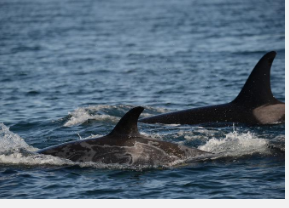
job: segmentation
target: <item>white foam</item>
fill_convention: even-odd
[[[146,137],[149,137],[153,139],[159,140],[163,140],[164,137],[165,136],[158,133],[150,133],[142,132],[141,130],[140,134]]]
[[[124,113],[134,107],[133,106],[119,105],[120,106],[110,105],[98,105],[96,106],[91,106],[78,108],[72,112],[68,113],[70,117],[68,121],[63,125],[67,127],[68,127],[81,124],[88,120],[92,119],[98,121],[110,121],[116,123],[120,118],[115,116],[104,114],[102,114],[98,113],[104,110],[125,110]],[[147,111],[148,110],[156,111],[158,113],[162,113],[166,112],[166,110],[161,108],[157,108],[157,109],[150,107],[146,107]],[[153,114],[146,113],[142,113],[142,116],[147,117],[152,115]]]
[[[0,123],[0,154],[5,154],[5,153],[21,149],[24,149],[28,151],[34,151],[38,150],[38,149],[28,145],[19,135],[12,133],[14,132],[9,131],[9,128],[2,123]]]
[[[58,165],[71,164],[72,162],[68,160],[63,159],[51,156],[36,154],[37,153],[33,153],[38,150],[38,149],[29,145],[18,135],[10,131],[9,128],[2,123],[0,123],[0,147],[1,145],[0,154],[0,163],[5,164],[38,165],[47,164],[54,165]]]
[[[58,166],[67,165],[72,165],[74,164],[72,161],[60,158],[47,155],[35,154],[31,154],[29,155],[18,152],[19,153],[15,152],[14,153],[7,155],[0,155],[0,163],[5,164],[27,165],[54,165]]]
[[[140,114],[143,116],[141,117],[145,117],[144,118],[153,116],[155,114],[145,113]]]
[[[108,115],[104,115],[94,114],[94,113],[104,109],[111,108],[115,108],[115,106],[110,106],[103,105],[99,106],[90,106],[81,108],[77,108],[74,112],[69,112],[70,117],[68,121],[63,125],[67,127],[68,127],[81,124],[90,119],[91,119],[99,121],[109,120],[110,121],[116,122],[120,119],[119,118],[112,116]]]
[[[269,153],[268,150],[267,146],[268,144],[268,140],[261,138],[259,138],[253,134],[249,132],[245,133],[241,133],[233,132],[228,134],[227,134],[225,138],[223,139],[219,139],[213,138],[206,142],[206,144],[198,147],[201,150],[211,152],[219,154],[219,153],[224,155],[225,156],[239,156],[246,155],[254,153]]]

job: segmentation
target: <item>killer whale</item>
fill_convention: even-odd
[[[178,124],[190,124],[192,125],[197,124],[224,123],[231,122],[242,123],[250,125],[263,125],[279,123],[285,123],[285,104],[274,97],[271,90],[270,79],[270,74],[271,66],[276,55],[276,51],[271,51],[263,56],[256,65],[250,75],[238,96],[230,103],[196,108],[163,114],[145,118],[139,120],[140,122],[149,123]]]
[[[112,131],[112,132],[105,136],[100,138],[69,142],[59,145],[46,148],[39,151],[36,153],[55,156],[77,162],[98,162],[108,164],[113,164],[142,165],[161,166],[168,165],[176,161],[189,159],[201,155],[210,154],[210,153],[200,150],[164,141],[157,140],[141,135],[138,130],[137,123],[138,119],[144,108],[142,107],[135,107],[125,114]]]

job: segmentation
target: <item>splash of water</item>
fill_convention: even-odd
[[[262,154],[266,154],[269,153],[268,146],[268,140],[261,138],[259,138],[255,135],[249,132],[245,133],[239,133],[235,131],[234,132],[228,133],[224,139],[219,139],[213,138],[206,142],[206,144],[199,146],[199,149],[206,151],[215,153],[219,154],[223,154],[226,156],[239,156],[252,154],[257,152]]]
[[[2,123],[0,123],[0,144],[1,148],[0,150],[0,154],[4,154],[13,151],[11,152],[16,151],[20,149],[24,149],[28,151],[35,151],[38,149],[28,145],[19,135],[12,133],[14,132],[9,131],[9,128]]]
[[[70,161],[55,157],[37,154],[34,152],[38,150],[38,149],[29,145],[18,135],[10,131],[9,128],[2,123],[0,123],[0,147],[1,145],[0,154],[0,163],[5,164],[38,165],[48,164],[53,165],[60,165],[71,164],[71,162]]]

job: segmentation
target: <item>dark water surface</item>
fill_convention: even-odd
[[[53,157],[31,154],[38,149],[65,142],[104,135],[110,132],[122,115],[131,108],[140,105],[146,108],[141,117],[177,110],[229,102],[235,98],[258,60],[267,52],[274,50],[278,53],[272,67],[271,80],[273,94],[281,101],[285,101],[285,3],[281,0],[238,0],[234,1],[216,0],[188,1],[170,0],[123,1],[113,0],[94,1],[90,0],[76,1],[70,0],[0,0],[0,198],[285,198],[285,125],[251,127],[239,125],[221,126],[157,125],[139,124],[142,134],[155,138],[218,153],[223,153],[224,157],[180,165],[176,167],[138,168],[128,169],[120,165],[79,164]]]

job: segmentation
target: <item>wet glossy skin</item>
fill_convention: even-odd
[[[191,109],[159,115],[147,118],[140,119],[140,122],[149,123],[179,124],[192,124],[190,125],[206,123],[231,122],[243,123],[251,125],[258,125],[280,123],[285,123],[285,104],[281,102],[276,102],[273,104],[266,104],[258,107],[254,109],[246,108],[244,106],[233,103],[224,104]]]

